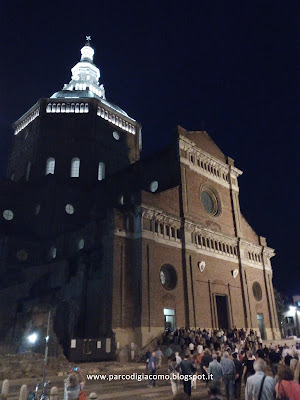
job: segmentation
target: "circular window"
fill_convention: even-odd
[[[80,250],[84,248],[84,246],[85,242],[83,238],[81,238],[80,240],[79,238],[78,245],[78,250]]]
[[[67,204],[65,207],[65,211],[69,214],[73,214],[74,212],[74,208],[71,204]]]
[[[54,259],[55,257],[56,259],[56,254],[57,252],[56,247],[52,246],[49,251],[49,257]]]
[[[217,197],[215,193],[210,189],[206,187],[205,186],[202,190],[201,195],[201,201],[204,208],[207,213],[213,216],[217,216],[220,212],[219,202]]]
[[[35,211],[35,215],[38,215],[40,211],[40,205],[38,205],[40,204],[36,205]]]
[[[120,138],[120,136],[118,132],[116,131],[113,132],[113,137],[115,140],[119,140]]]
[[[24,249],[22,249],[18,251],[16,255],[17,259],[21,262],[26,261],[28,257],[28,254],[26,250]]]
[[[163,287],[168,290],[172,290],[176,287],[177,283],[177,274],[175,269],[172,265],[166,264],[162,266],[160,272],[160,281]]]
[[[4,210],[3,213],[3,218],[7,220],[12,220],[14,216],[13,212],[10,210]]]
[[[260,284],[258,283],[260,282],[254,282],[252,287],[253,293],[254,296],[257,301],[260,301],[262,298],[262,289]]]
[[[158,181],[153,181],[152,183],[151,181],[150,187],[150,191],[153,193],[157,191],[159,184],[158,186]]]

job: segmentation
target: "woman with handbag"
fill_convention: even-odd
[[[275,388],[276,392],[276,396],[278,400],[279,399],[286,400],[286,399],[293,400],[299,400],[300,398],[300,385],[297,383],[293,381],[294,377],[292,372],[290,368],[286,365],[281,365],[278,369],[277,379],[277,383]]]

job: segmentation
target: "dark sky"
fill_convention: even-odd
[[[95,63],[101,70],[101,82],[105,85],[107,99],[117,104],[143,125],[143,155],[149,154],[170,143],[175,126],[179,124],[189,130],[200,130],[204,127],[226,155],[235,159],[237,167],[245,172],[239,179],[241,211],[258,234],[267,237],[268,245],[276,249],[276,257],[272,258],[275,287],[290,294],[300,293],[299,238],[299,137],[296,133],[296,109],[300,107],[297,99],[296,60],[296,42],[297,36],[296,1],[287,0],[259,1],[171,1],[147,2],[117,2],[88,1],[2,2],[0,21],[1,46],[0,155],[1,171],[4,176],[12,133],[10,125],[40,98],[49,97],[70,81],[70,69],[77,63],[86,35],[92,35],[92,45],[95,49]]]

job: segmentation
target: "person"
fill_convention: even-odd
[[[171,347],[169,346],[166,351],[166,354],[167,358],[171,357],[173,355],[173,351]]]
[[[272,345],[269,355],[270,364],[272,369],[273,375],[274,378],[277,373],[278,365],[281,360],[281,355],[275,351],[275,349]]]
[[[293,381],[294,376],[290,368],[286,365],[281,365],[278,369],[276,389],[276,397],[282,399],[287,398],[291,400],[299,400],[300,398],[300,385],[297,383]]]
[[[179,352],[175,352],[175,354],[177,365],[178,363],[179,365],[182,360],[180,356],[179,357]]]
[[[162,360],[163,353],[162,352],[159,347],[156,351],[157,367],[157,369],[161,368]]]
[[[223,379],[225,387],[226,396],[227,400],[233,400],[234,398],[234,386],[236,373],[235,366],[234,362],[230,359],[229,358],[229,354],[226,350],[223,354],[223,358],[220,363],[223,371]]]
[[[85,385],[85,381],[83,377],[79,368],[78,367],[75,371],[76,366],[72,371],[70,371],[68,376],[66,380],[64,382],[64,400],[77,400],[81,391],[83,391]]]
[[[245,389],[245,400],[271,400],[275,398],[275,382],[274,378],[265,375],[267,364],[263,359],[259,358],[254,362],[253,368],[254,366],[255,374],[248,377]]]
[[[241,350],[239,356],[239,360],[243,363],[245,358],[245,354],[244,350]]]
[[[284,359],[284,363],[288,366],[290,366],[290,363],[293,358],[292,354],[291,356],[291,351],[289,350],[285,356]]]
[[[241,389],[242,373],[243,369],[241,361],[238,358],[238,354],[239,353],[235,352],[231,355],[233,356],[233,361],[235,365],[236,374],[235,377],[235,399],[239,399],[238,400],[241,398]]]
[[[180,364],[181,372],[182,375],[184,375],[183,383],[184,389],[184,391],[190,398],[191,394],[191,376],[194,374],[195,370],[193,363],[190,359],[189,356],[189,354],[185,354],[184,359]]]
[[[209,349],[205,349],[204,354],[202,357],[201,362],[201,366],[202,372],[204,375],[204,379],[206,382],[207,384],[208,378],[208,373],[209,364],[212,360],[211,353]]]
[[[242,378],[244,381],[246,386],[246,384],[247,380],[249,376],[254,375],[255,373],[253,366],[255,359],[255,358],[253,355],[252,351],[248,351],[247,354],[247,358],[244,362],[243,367],[243,373]]]
[[[197,352],[198,354],[202,354],[203,350],[203,346],[201,343],[197,345]]]
[[[194,354],[194,350],[195,346],[193,342],[191,341],[189,344],[189,349],[192,356]]]
[[[258,348],[260,349],[257,349],[256,353],[256,357],[265,360],[265,356],[266,357],[264,352],[262,348]]]
[[[300,383],[300,360],[299,360],[295,368],[294,373],[294,382],[298,383],[299,385]]]
[[[151,356],[149,360],[149,364],[148,366],[150,376],[155,374],[156,370],[156,352],[154,351]],[[155,387],[156,383],[155,384],[155,380],[152,376],[152,380],[151,378],[148,385],[148,387]]]
[[[293,352],[293,357],[290,361],[290,367],[293,373],[294,373],[295,370],[299,361],[299,358],[298,353],[295,349]]]
[[[151,356],[151,353],[148,349],[145,354],[146,364],[146,373],[148,373],[148,370],[149,360]]]
[[[212,360],[209,364],[208,371],[208,373],[213,375],[213,379],[217,381],[221,382],[222,377],[223,375],[223,371],[221,366],[217,359],[218,357],[216,353],[215,352],[212,356]]]
[[[208,383],[207,388],[208,386],[208,395],[210,400],[220,400],[222,399],[221,392],[221,385],[220,381],[212,380]]]
[[[185,345],[185,341],[184,337],[181,337],[180,341],[181,351],[183,354]]]
[[[179,375],[180,369],[179,365],[176,360],[176,357],[169,357],[168,362],[168,370],[170,377],[171,387],[174,398],[175,396],[179,390]]]

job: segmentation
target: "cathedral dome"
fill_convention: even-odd
[[[87,41],[85,45],[81,50],[81,59],[71,70],[72,74],[71,81],[67,84],[64,85],[63,89],[55,93],[50,97],[53,99],[72,99],[91,98],[95,98],[116,111],[128,117],[127,113],[119,107],[112,103],[106,100],[105,91],[103,84],[99,84],[100,71],[93,62],[94,50],[90,45],[90,36],[87,36]]]

